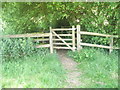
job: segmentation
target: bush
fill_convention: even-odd
[[[1,48],[3,59],[3,60],[20,58],[25,56],[29,56],[33,54],[34,53],[39,53],[41,55],[45,55],[49,52],[48,51],[47,49],[42,49],[44,48],[37,49],[33,46],[35,46],[33,43],[31,38],[22,38],[18,39],[14,38],[3,38],[1,41],[2,45]]]
[[[2,45],[1,48],[3,57],[3,61],[1,66],[2,68],[0,75],[2,75],[2,79],[1,77],[0,80],[2,84],[2,88],[14,88],[12,87],[21,88],[34,88],[32,87],[41,88],[53,88],[64,87],[64,83],[65,78],[64,74],[65,72],[60,63],[56,54],[50,54],[48,49],[44,48],[39,48],[39,49],[34,48],[35,44],[31,41],[33,40],[29,38],[15,39],[10,39],[6,38],[1,40]]]

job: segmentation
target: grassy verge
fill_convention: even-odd
[[[2,88],[60,88],[64,87],[65,83],[64,84],[65,76],[65,72],[61,65],[61,64],[58,59],[58,56],[55,54],[50,54],[48,49],[42,48],[36,49],[34,46],[38,43],[33,43],[31,38],[21,38],[15,39],[3,38],[0,42],[2,46],[0,48],[2,52],[2,69],[0,73],[2,72],[2,79],[0,76],[0,83],[2,83]],[[38,44],[40,44],[39,42]]]
[[[65,73],[63,68],[61,67],[60,63],[56,54],[51,54],[53,55],[47,54],[46,56],[38,55],[40,54],[35,54],[33,55],[28,57],[20,58],[16,60],[11,60],[4,62],[3,61],[2,68],[2,88],[57,88],[64,87],[64,80],[65,78],[64,73]]]
[[[80,87],[83,88],[117,88],[118,86],[118,53],[116,52],[112,52],[114,53],[109,54],[103,50],[99,50],[86,48],[87,49],[83,49],[79,52],[71,52],[67,53],[73,58],[74,58],[75,61],[79,63],[78,67],[80,71],[81,73],[82,71],[82,75],[79,77],[81,82],[82,83]]]

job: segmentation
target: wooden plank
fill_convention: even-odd
[[[89,32],[84,31],[80,31],[80,34],[89,35],[101,36],[106,37],[114,37],[118,38],[118,36],[116,35],[110,35],[97,33]]]
[[[47,39],[34,39],[33,41],[37,42],[38,41],[49,41],[49,38],[45,38]]]
[[[86,46],[95,47],[104,48],[111,49],[111,47],[109,46],[100,45],[94,44],[85,43],[81,43],[81,45]],[[120,49],[119,47],[114,47],[113,45],[112,49]]]
[[[86,46],[94,47],[105,48],[110,49],[111,47],[110,46],[106,46],[94,44],[85,43],[81,43],[81,45]]]
[[[46,42],[42,41],[43,44]],[[42,37],[43,40],[45,37]]]
[[[20,38],[29,37],[49,37],[50,35],[50,33],[45,33],[43,34],[37,33],[35,34],[22,34],[10,35],[6,35],[0,36],[1,37],[16,38]]]
[[[50,35],[49,39],[50,45],[50,53],[53,53],[53,39],[52,28],[50,26]]]
[[[73,51],[75,51],[75,30],[72,30],[72,39],[73,47]],[[76,27],[72,26],[73,29]]]
[[[113,37],[110,37],[110,46],[111,48],[110,47],[109,52],[110,54],[113,50]]]
[[[53,31],[52,32],[64,43],[72,50],[74,49],[72,48],[71,47],[71,46],[65,42],[62,38]]]
[[[55,45],[65,45],[67,44],[61,43],[52,43]],[[72,45],[72,43],[67,43],[70,45]]]
[[[62,39],[65,41],[72,41],[72,39]],[[55,41],[62,41],[59,39],[52,39]]]
[[[72,36],[72,34],[57,34],[60,36]],[[54,34],[53,36],[55,36]]]
[[[49,47],[50,47],[50,44],[46,44],[44,45],[40,45],[34,46],[37,48]]]
[[[71,49],[68,47],[59,47],[55,46],[52,48],[59,49]],[[76,48],[76,47],[75,46],[75,48]]]
[[[80,51],[78,50],[82,49],[81,44],[81,36],[80,29],[80,25],[77,25],[77,50]]]
[[[70,30],[76,30],[76,28],[58,28],[56,29],[51,29],[54,31],[59,31]]]
[[[113,47],[113,49],[120,49],[119,47]]]

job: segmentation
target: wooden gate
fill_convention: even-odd
[[[94,47],[105,48],[110,50],[110,54],[112,50],[115,49],[120,49],[116,47],[113,47],[113,37],[116,38],[118,38],[118,35],[110,35],[102,34],[91,32],[81,31],[80,29],[80,25],[78,25],[77,24],[76,29],[73,25],[72,28],[64,28],[52,29],[50,26],[50,52],[53,53],[53,49],[69,49],[73,51],[75,51],[77,49],[78,51],[82,49],[82,46],[87,46]],[[81,35],[90,35],[99,36],[106,37],[110,37],[110,46],[99,45],[95,44],[85,43],[82,41]],[[63,33],[60,33],[61,32]],[[66,32],[68,33],[65,33]]]
[[[53,54],[53,49],[71,49],[69,50],[75,51],[76,48],[75,43],[76,39],[75,41],[75,33],[76,29],[73,25],[72,28],[62,28],[52,29],[50,26],[50,43],[51,49],[50,49]]]
[[[75,51],[77,49],[78,51],[82,49],[82,46],[96,47],[100,48],[104,48],[109,49],[110,53],[114,50],[112,49],[120,49],[119,47],[114,47],[113,43],[113,39],[115,38],[120,39],[120,37],[117,36],[119,35],[111,35],[96,33],[92,32],[82,31],[80,29],[80,25],[77,25],[76,29],[73,25],[72,28],[60,28],[54,29],[50,27],[50,33],[46,33],[40,34],[41,33],[27,34],[22,34],[12,35],[8,35],[0,36],[0,39],[2,36],[2,38],[6,37],[11,38],[26,38],[24,37],[28,38],[27,37],[33,38],[35,42],[40,42],[37,44],[41,44],[34,47],[39,48],[45,47],[50,48],[50,53],[53,53],[53,49],[69,49],[73,51]],[[102,37],[109,37],[110,39],[110,41],[109,46],[100,45],[88,43],[84,43],[86,42],[82,41],[82,37],[81,36],[83,35],[97,36]],[[36,38],[38,39],[35,39]]]

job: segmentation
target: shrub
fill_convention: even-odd
[[[37,49],[33,46],[35,46],[35,43],[34,45],[31,38],[22,38],[18,39],[14,38],[3,38],[1,41],[2,45],[1,48],[3,59],[3,60],[20,58],[25,56],[29,56],[33,54],[34,53],[39,53],[40,55],[44,55],[48,53],[48,50],[46,49],[42,49],[44,48]]]

